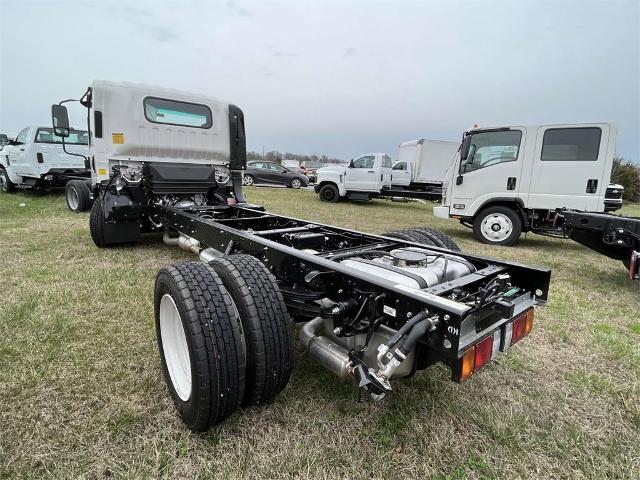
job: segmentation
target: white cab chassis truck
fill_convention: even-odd
[[[83,200],[89,201],[90,172],[87,164],[88,146],[88,131],[70,129],[66,138],[55,136],[52,127],[34,125],[24,128],[14,140],[9,140],[4,146],[0,146],[0,186],[4,192],[11,192],[18,188],[45,189],[58,186],[67,186],[67,203],[72,210],[77,210]],[[70,196],[70,190],[76,194]]]
[[[368,395],[377,400],[392,392],[392,382],[440,362],[448,366],[454,381],[465,381],[532,331],[535,305],[546,303],[551,271],[464,254],[450,237],[432,229],[417,228],[374,235],[269,213],[262,207],[247,203],[241,188],[246,161],[244,115],[238,107],[212,98],[173,90],[122,83],[95,81],[82,99],[92,122],[90,152],[95,199],[90,216],[90,235],[100,248],[139,241],[142,233],[159,232],[165,242],[198,255],[199,262],[182,262],[161,268],[156,278],[154,294],[155,322],[163,374],[170,394],[188,428],[199,432],[223,421],[237,409],[268,404],[285,388],[292,372],[294,355],[293,320],[302,323],[299,340],[311,357],[341,378],[352,382],[358,395]],[[69,134],[66,107],[52,106],[54,126],[61,135]]]
[[[322,201],[334,203],[343,198],[348,198],[354,200],[368,200],[372,198],[382,196],[383,191],[390,188],[392,175],[392,159],[387,153],[368,153],[351,160],[348,165],[334,164],[318,169],[316,182],[314,189]]]
[[[497,128],[476,128],[465,132],[461,148],[449,170],[443,188],[442,205],[434,208],[434,215],[441,218],[454,218],[473,229],[475,238],[484,243],[503,245],[510,245],[517,241],[522,231],[562,236],[560,217],[555,210],[561,208],[595,212],[605,212],[605,195],[609,182],[615,150],[616,129],[610,122],[527,126],[512,126]]]

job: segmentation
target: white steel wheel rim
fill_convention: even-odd
[[[247,176],[244,177],[244,181],[245,185],[252,185],[253,183],[253,179],[252,177],[247,175]]]
[[[74,187],[72,187],[67,190],[67,200],[69,205],[72,210],[77,210],[79,202],[78,195],[78,193]]]
[[[301,183],[299,179],[293,179],[291,183],[291,184],[293,188],[300,188],[301,184]]]
[[[483,237],[492,242],[499,242],[508,238],[513,230],[513,224],[510,218],[506,215],[499,213],[493,213],[484,218],[481,224],[481,230]]]
[[[165,361],[173,387],[181,401],[188,401],[191,396],[192,382],[190,357],[186,337],[179,312],[173,298],[168,294],[164,294],[161,300],[159,309],[160,325],[160,330],[162,345]]]

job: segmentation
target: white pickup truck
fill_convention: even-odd
[[[458,143],[420,139],[402,143],[399,147],[399,161],[392,165],[389,155],[382,153],[363,155],[351,161],[348,168],[344,166],[330,166],[318,170],[315,190],[322,201],[334,202],[341,198],[365,200],[375,197],[393,197],[416,198],[431,200],[439,200],[446,171],[452,162],[459,147]]]
[[[90,172],[87,160],[88,151],[88,133],[82,130],[71,130],[63,146],[61,137],[54,135],[52,127],[32,126],[23,129],[14,140],[9,140],[0,150],[0,187],[5,192],[11,192],[18,188],[29,188],[44,189],[57,186],[67,186],[67,202],[70,209],[76,211],[87,210],[90,206]]]
[[[382,196],[382,192],[391,187],[392,167],[392,159],[387,153],[368,153],[360,156],[350,161],[348,166],[337,164],[317,169],[317,180],[314,189],[322,201],[333,203],[337,202],[340,198],[349,198],[355,200],[367,200],[377,196]]]

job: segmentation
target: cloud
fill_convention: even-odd
[[[287,52],[275,51],[272,56],[276,58],[294,58],[299,56],[299,54],[297,53],[291,52]]]
[[[147,26],[143,29],[151,36],[151,38],[160,42],[169,42],[178,39],[179,37],[171,28],[166,25],[155,25],[153,26]]]
[[[229,0],[226,5],[229,11],[232,13],[242,17],[251,17],[251,13],[246,9],[236,4],[237,3],[233,0]]]
[[[358,50],[354,47],[348,47],[343,50],[343,58],[347,58],[353,56],[357,51]]]

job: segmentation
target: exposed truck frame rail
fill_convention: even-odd
[[[572,210],[558,210],[558,214],[563,218],[563,227],[565,235],[573,240],[613,259],[621,260],[629,270],[629,275],[632,280],[640,278],[640,218],[634,217],[627,217],[595,212],[587,212]]]
[[[409,229],[380,236],[274,214],[247,202],[242,191],[242,173],[246,164],[244,121],[241,109],[212,99],[136,85],[99,82],[94,87],[111,93],[101,105],[100,116],[105,126],[109,121],[117,133],[99,132],[110,141],[102,144],[114,152],[94,159],[94,202],[90,217],[90,234],[98,247],[137,242],[143,233],[161,233],[165,242],[197,254],[202,262],[177,264],[161,269],[156,279],[154,302],[159,349],[167,387],[186,424],[194,431],[203,431],[230,415],[237,407],[267,403],[284,388],[291,373],[293,358],[291,318],[303,324],[299,339],[314,359],[341,378],[352,380],[359,396],[365,393],[378,400],[391,391],[391,379],[408,376],[439,362],[450,367],[453,381],[462,382],[532,330],[534,306],[546,303],[551,271],[462,253],[450,237],[432,229]],[[206,137],[196,159],[214,151],[213,162],[149,160],[141,157],[114,158],[129,137],[138,142],[167,142],[167,136],[151,141],[134,135],[146,124],[124,108],[142,109],[146,98],[161,97],[161,106],[145,109],[145,115],[181,120],[180,109],[200,118],[196,126],[182,125],[180,130],[207,129],[209,113],[216,115],[219,134]],[[66,111],[54,106],[54,124],[64,135]],[[89,90],[86,105],[91,110],[93,90]],[[176,143],[167,143],[165,148],[176,151]],[[139,122],[127,130],[126,123]]]

